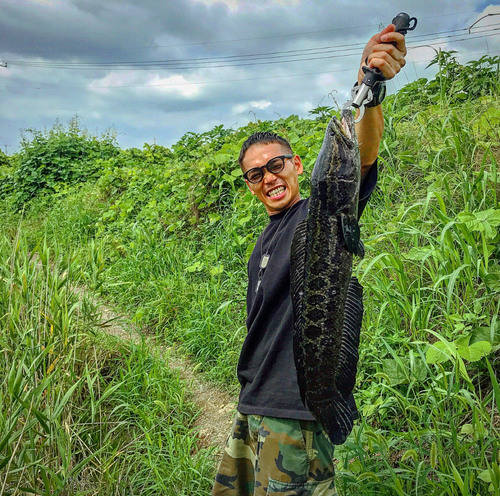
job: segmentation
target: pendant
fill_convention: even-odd
[[[262,257],[259,266],[260,269],[264,269],[267,267],[269,259],[270,259],[270,255],[266,253]]]

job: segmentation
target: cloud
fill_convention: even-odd
[[[189,81],[180,74],[164,77],[159,74],[142,74],[135,72],[127,72],[123,73],[111,72],[102,78],[94,80],[89,84],[89,89],[100,90],[104,90],[110,92],[117,88],[134,88],[140,91],[147,91],[148,93],[165,94],[172,94],[179,95],[185,98],[192,98],[200,94],[200,87],[195,83]]]
[[[240,114],[247,111],[252,108],[259,109],[264,109],[268,107],[272,104],[270,101],[260,100],[262,101],[253,101],[244,103],[240,103],[232,107],[232,113],[235,114]]]
[[[254,8],[262,8],[265,6],[260,2],[261,5],[253,0],[192,0],[192,1],[201,3],[207,5],[212,6],[215,4],[222,4],[226,6],[230,11],[234,12],[239,9]],[[295,6],[299,4],[301,0],[270,0],[267,4],[276,5],[282,7],[291,6]]]
[[[254,119],[249,110],[262,120],[295,114],[303,116],[319,104],[332,106],[331,91],[340,106],[347,99],[358,69],[362,48],[382,23],[387,24],[400,9],[420,19],[417,29],[407,37],[408,45],[429,44],[440,40],[442,48],[460,50],[461,61],[500,47],[499,36],[453,43],[441,32],[466,28],[486,13],[498,12],[500,7],[481,0],[464,0],[458,4],[449,0],[401,1],[395,11],[393,2],[382,0],[375,4],[366,0],[336,2],[288,0],[141,0],[3,0],[0,4],[0,27],[1,61],[9,62],[7,69],[0,67],[0,84],[9,103],[0,107],[0,135],[11,151],[16,149],[20,128],[51,126],[56,118],[66,122],[77,113],[89,129],[116,126],[121,146],[139,146],[154,139],[168,147],[187,132],[202,132],[212,125],[241,126]],[[432,77],[432,69],[423,70],[435,52],[427,47],[409,50],[407,67],[389,86],[394,89],[419,76]],[[490,16],[477,25],[500,23],[500,16]],[[15,66],[15,62],[37,63],[38,67]],[[317,49],[332,46],[327,58]],[[150,68],[147,63],[162,61],[163,67]],[[76,69],[74,63],[94,65]],[[246,59],[236,64],[237,56]],[[255,63],[266,54],[262,64]]]
[[[197,2],[201,3],[205,5],[211,6],[218,3],[219,4],[223,4],[227,7],[232,11],[236,11],[238,8],[239,4],[241,4],[241,0],[240,1],[236,0],[194,0],[195,4]]]

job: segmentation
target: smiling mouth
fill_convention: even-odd
[[[285,187],[284,186],[280,186],[270,191],[269,190],[268,195],[271,199],[272,198],[281,194],[285,191]]]

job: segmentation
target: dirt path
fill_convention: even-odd
[[[226,392],[205,380],[200,373],[196,372],[196,364],[182,355],[174,348],[158,343],[156,338],[140,332],[139,328],[124,315],[119,315],[111,308],[87,293],[86,296],[91,298],[98,307],[102,316],[102,322],[110,322],[107,326],[102,328],[107,334],[139,344],[145,337],[146,343],[150,349],[152,354],[165,361],[166,365],[173,369],[178,370],[180,378],[185,381],[187,389],[193,394],[192,400],[201,412],[194,422],[194,426],[198,431],[198,436],[202,447],[216,446],[220,457],[230,428],[232,419],[236,406],[236,398],[232,397]],[[84,290],[80,288],[73,288],[80,296],[84,296]]]
[[[103,331],[110,335],[139,344],[144,338],[152,354],[165,361],[168,367],[178,370],[180,378],[186,383],[188,391],[193,394],[192,400],[200,411],[200,413],[195,420],[193,428],[198,429],[198,435],[200,447],[207,447],[216,446],[220,459],[237,405],[237,399],[203,378],[202,374],[196,372],[196,364],[181,354],[174,348],[157,342],[156,338],[140,332],[140,328],[125,315],[116,313],[112,308],[90,293],[85,287],[74,285],[71,289],[81,298],[88,297],[101,313],[101,322],[110,324],[102,327]],[[35,252],[34,259],[38,260],[37,265],[42,266],[38,256]]]

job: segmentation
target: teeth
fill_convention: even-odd
[[[350,129],[348,124],[345,118],[342,118],[342,127],[344,131],[348,138],[352,139],[352,137]]]
[[[270,197],[273,197],[278,195],[285,191],[285,187],[283,186],[281,186],[271,191],[269,194]]]

